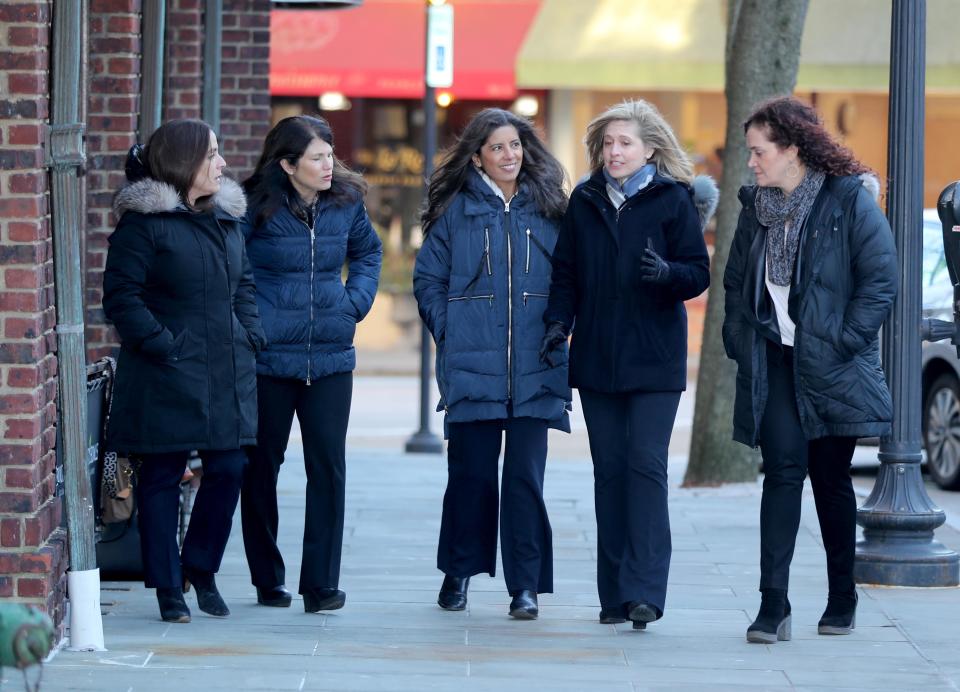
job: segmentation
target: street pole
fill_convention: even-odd
[[[430,430],[430,412],[431,336],[425,323],[421,321],[420,340],[420,428],[406,442],[405,451],[409,453],[442,453],[443,448],[442,440]],[[424,200],[433,172],[433,162],[437,146],[435,89],[427,78],[425,70],[425,87],[423,100],[424,124],[423,150]],[[431,59],[430,48],[430,1],[426,0],[425,5],[426,21],[425,44],[425,69],[429,69]]]
[[[863,528],[863,540],[858,542],[854,572],[857,583],[908,586],[954,586],[958,584],[958,555],[934,540],[934,529],[945,522],[945,513],[928,498],[921,476],[921,352],[920,348],[922,219],[924,168],[925,0],[893,0],[892,11],[889,107],[888,177],[889,181],[887,215],[897,244],[901,287],[883,331],[883,361],[894,404],[892,433],[880,441],[879,458],[881,465],[873,491],[858,511],[857,521]]]

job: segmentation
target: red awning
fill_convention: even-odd
[[[273,10],[271,17],[270,93],[274,95],[315,96],[328,91],[341,92],[350,97],[421,98],[424,90],[425,4],[422,0],[366,0],[359,8],[332,11],[304,10]],[[454,81],[450,91],[459,99],[510,99],[516,96],[514,73],[515,59],[526,33],[540,6],[542,0],[451,0],[454,10]]]

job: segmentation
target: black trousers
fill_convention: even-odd
[[[300,422],[306,477],[306,504],[299,591],[323,588],[337,588],[339,581],[344,521],[345,471],[345,442],[352,396],[353,373],[344,372],[313,380],[309,386],[303,380],[258,376],[258,445],[250,451],[250,460],[244,476],[241,504],[241,516],[245,550],[253,584],[261,589],[274,587],[285,583],[285,567],[277,542],[278,529],[277,480],[289,439],[294,413]]]
[[[193,506],[181,553],[177,544],[180,507],[180,484],[189,456],[189,451],[141,455],[142,461],[137,475],[136,492],[142,557],[145,571],[145,585],[149,588],[173,588],[183,586],[181,563],[196,570],[216,573],[219,569],[232,526],[232,517],[237,505],[246,456],[243,450],[204,450],[199,453],[203,464],[202,479]]]
[[[540,593],[553,593],[552,531],[543,498],[543,483],[547,451],[547,421],[528,417],[512,418],[449,424],[448,465],[448,481],[444,497],[437,563],[439,569],[450,576],[465,577],[485,572],[494,577],[496,568],[497,533],[499,508],[501,550],[505,581],[508,591],[530,590]],[[498,462],[504,432],[506,440],[502,477],[501,500],[498,494]]]
[[[760,588],[788,589],[790,568],[800,521],[803,484],[809,471],[826,556],[830,594],[851,595],[855,588],[853,576],[856,534],[856,501],[850,474],[850,465],[856,442],[853,437],[826,437],[808,441],[802,431],[797,407],[793,367],[793,349],[767,341],[768,397],[760,428],[760,445],[764,468],[760,523],[761,527],[761,573]]]
[[[630,601],[644,601],[664,610],[672,546],[668,510],[667,465],[668,449],[681,392],[638,392],[611,394],[581,389],[580,393],[594,467],[595,487],[595,507],[598,531],[597,570],[598,591],[602,608],[614,608]]]

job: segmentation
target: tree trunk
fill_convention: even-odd
[[[758,470],[758,459],[755,451],[732,441],[732,424],[736,366],[726,358],[721,338],[724,304],[723,276],[740,209],[737,193],[741,186],[752,182],[748,168],[742,125],[754,104],[769,97],[792,94],[798,70],[801,40],[808,0],[728,0],[728,28],[726,46],[725,87],[727,122],[714,252],[712,259],[711,278],[700,359],[690,456],[684,480],[685,487],[755,480]]]

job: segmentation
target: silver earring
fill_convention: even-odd
[[[786,176],[792,179],[799,177],[800,173],[799,167],[795,162],[790,163],[785,172]]]

